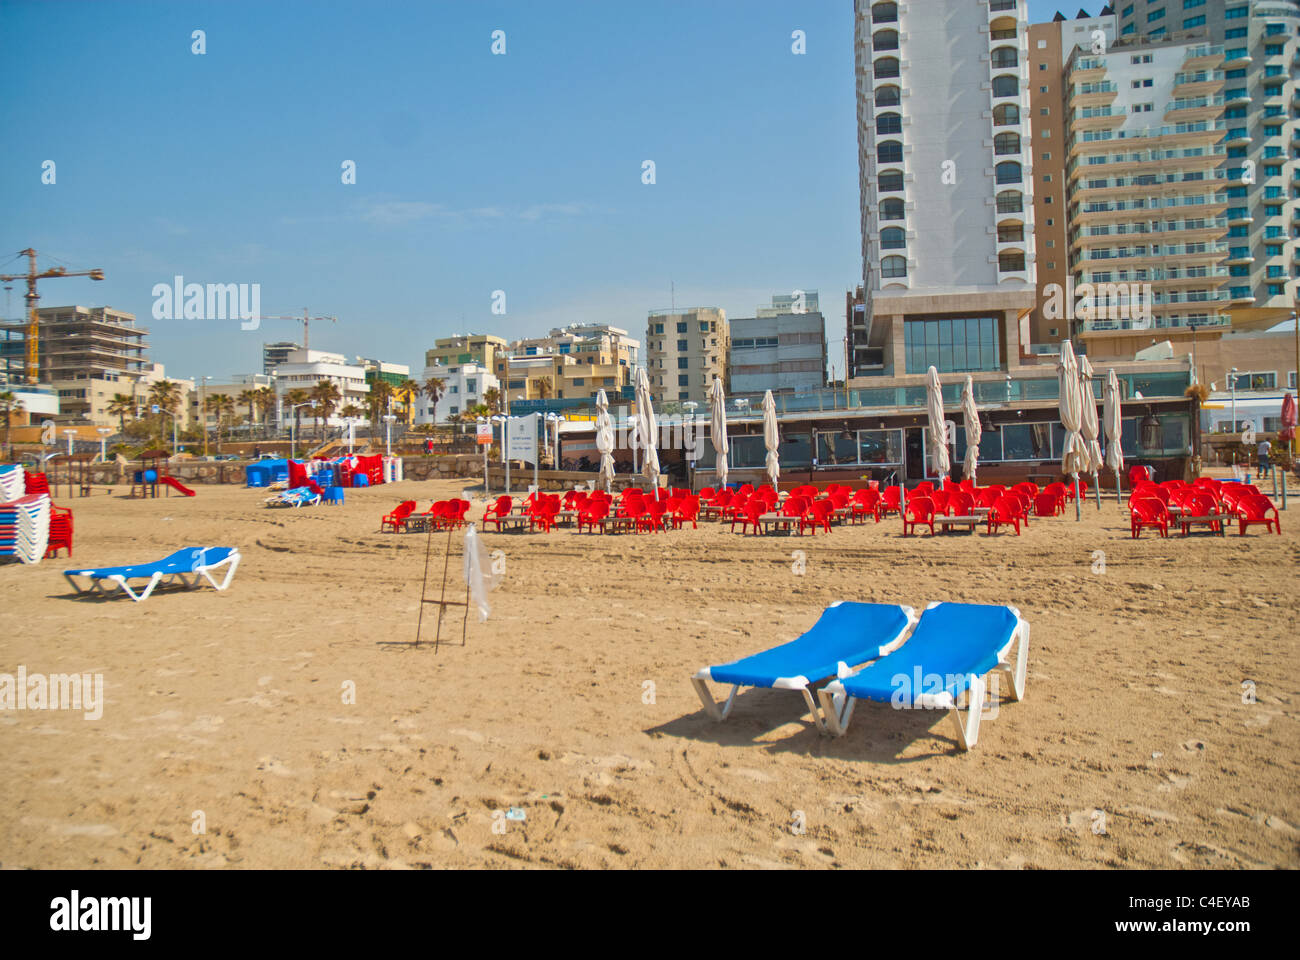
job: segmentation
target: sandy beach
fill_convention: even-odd
[[[470,621],[467,646],[413,647],[427,537],[378,533],[378,519],[407,496],[427,503],[460,493],[462,483],[407,483],[348,492],[343,507],[265,510],[262,490],[204,485],[195,498],[125,499],[125,492],[57,502],[76,511],[75,559],[0,566],[0,673],[102,673],[106,700],[100,720],[53,710],[0,712],[0,866],[7,868],[687,867],[1294,868],[1300,865],[1296,514],[1282,513],[1283,533],[1130,539],[1126,516],[1112,499],[1014,534],[901,538],[899,521],[836,528],[830,535],[744,537],[712,522],[661,535],[484,534],[506,565],[488,623]],[[695,671],[794,638],[834,600],[898,602],[918,608],[937,600],[1015,604],[1032,626],[1027,697],[986,720],[974,751],[959,753],[946,716],[861,703],[843,740],[819,736],[797,693],[744,690],[725,724],[706,717],[688,680]],[[74,600],[62,570],[154,560],[186,545],[236,545],[244,558],[228,591],[159,592],[145,602]],[[442,635],[460,641],[459,612]],[[434,535],[435,572],[447,537]],[[459,592],[459,534],[451,565]]]

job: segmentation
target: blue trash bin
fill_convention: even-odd
[[[353,487],[369,487],[369,480],[367,475],[363,473],[358,473],[353,476]]]

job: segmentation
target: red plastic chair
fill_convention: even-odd
[[[510,515],[514,505],[513,497],[505,494],[496,498],[495,502],[487,507],[481,521],[482,526],[486,530],[489,523],[495,523],[499,531],[501,519]]]
[[[386,527],[390,527],[395,532],[406,527],[406,520],[416,508],[416,503],[413,499],[401,503],[390,513],[381,518],[381,533]]]
[[[801,536],[805,528],[812,528],[814,535],[819,526],[829,533],[831,529],[831,520],[833,516],[834,506],[831,500],[824,499],[812,501],[806,512],[799,518],[799,527]]]
[[[1021,522],[1026,520],[1022,499],[1010,494],[1004,494],[993,503],[987,521],[987,533],[992,534],[1002,525],[1013,525],[1017,536],[1019,536]]]
[[[981,490],[977,499],[978,506],[982,508],[992,508],[1002,495],[996,488],[988,487]]]
[[[1048,517],[1060,515],[1064,510],[1064,501],[1063,497],[1044,491],[1036,496],[1034,500],[1035,514],[1039,517]]]
[[[1131,532],[1134,539],[1139,538],[1141,530],[1145,527],[1152,527],[1159,530],[1162,537],[1167,537],[1170,518],[1165,503],[1156,497],[1140,497],[1135,499],[1131,499],[1129,504],[1131,523]]]
[[[672,512],[671,521],[674,528],[679,530],[686,521],[691,522],[693,530],[697,528],[697,519],[700,505],[700,501],[694,497],[686,497],[679,504],[676,509]]]
[[[903,520],[904,536],[909,535],[919,523],[929,527],[931,535],[935,534],[933,520],[935,513],[935,504],[931,497],[917,495],[909,498],[906,507],[906,512]]]
[[[1239,524],[1239,535],[1245,535],[1247,528],[1252,525],[1263,524],[1267,530],[1280,535],[1280,518],[1275,506],[1267,496],[1258,493],[1252,494],[1248,493],[1237,500],[1236,513]]]
[[[929,495],[933,503],[934,515],[938,516],[945,515],[949,512],[950,500],[950,496],[948,490],[936,490]]]
[[[736,522],[741,523],[741,533],[743,534],[752,527],[752,533],[762,533],[762,526],[759,518],[769,512],[767,503],[764,499],[755,497],[749,499],[740,513],[732,517],[730,530],[734,533]]]
[[[872,516],[877,523],[880,519],[878,509],[880,498],[880,493],[867,487],[856,492],[850,503],[851,517],[860,522],[864,521],[867,516]]]
[[[1136,487],[1139,483],[1146,482],[1152,482],[1150,473],[1147,467],[1140,465],[1132,465],[1128,472],[1128,481],[1131,488]]]
[[[584,525],[588,527],[588,532],[595,530],[598,524],[603,532],[605,526],[605,522],[609,515],[610,501],[603,498],[591,498],[578,513],[577,522],[578,532],[582,531]]]
[[[48,540],[44,558],[57,557],[59,549],[66,549],[68,558],[72,556],[73,522],[73,515],[71,509],[59,507],[51,504],[50,509]],[[44,479],[44,474],[37,474]]]
[[[898,513],[900,506],[900,490],[898,486],[890,486],[885,489],[880,502],[878,512],[879,516]]]
[[[435,521],[438,526],[444,528],[456,528],[464,526],[466,515],[471,507],[471,503],[467,500],[457,498],[449,501],[443,516]]]
[[[1228,519],[1227,513],[1221,510],[1217,501],[1209,491],[1190,487],[1176,493],[1181,511],[1178,521],[1183,536],[1188,536],[1190,527],[1198,523],[1208,525],[1212,531],[1222,536],[1225,532],[1223,521]]]

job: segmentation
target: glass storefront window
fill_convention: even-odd
[[[933,365],[941,372],[956,372],[998,370],[1000,365],[996,317],[961,317],[907,321],[904,327],[905,364],[907,373],[923,373]]]

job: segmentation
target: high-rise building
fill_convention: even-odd
[[[802,394],[825,387],[827,352],[824,318],[819,309],[817,291],[798,291],[794,294],[773,296],[771,305],[759,307],[754,318],[738,318],[730,321],[731,348],[728,363],[729,390],[732,395],[760,394],[769,389],[775,393]]]
[[[1118,15],[1120,40],[1164,37],[1223,45],[1222,75],[1225,161],[1236,182],[1228,187],[1229,255],[1228,311],[1234,330],[1264,329],[1287,317],[1295,309],[1297,276],[1300,271],[1300,93],[1296,80],[1300,64],[1300,0],[1120,0]]]
[[[855,37],[864,282],[870,309],[850,312],[850,377],[922,375],[932,363],[943,372],[1003,370],[1020,364],[1035,298],[1034,191],[1027,12],[1025,1],[895,3],[857,0]]]
[[[724,309],[697,307],[650,311],[646,337],[647,371],[654,402],[706,401],[714,378],[726,378],[730,341],[729,326]]]
[[[1033,145],[1036,186],[1034,197],[1035,243],[1039,297],[1030,316],[1031,353],[1050,353],[1058,351],[1060,341],[1071,336],[1068,322],[1043,317],[1044,291],[1065,290],[1070,282],[1070,271],[1065,190],[1070,126],[1063,79],[1066,61],[1076,47],[1082,46],[1090,50],[1106,50],[1115,40],[1116,18],[1109,5],[1095,18],[1081,13],[1071,21],[1059,13],[1051,22],[1029,26],[1030,110],[1034,127]]]
[[[1198,41],[1184,42],[1155,35],[1133,43],[1122,38],[1100,54],[1078,45],[1067,56],[1065,75],[1069,154],[1066,171],[1070,266],[1076,291],[1064,291],[1053,309],[1043,304],[1044,321],[1070,327],[1094,357],[1132,356],[1151,341],[1151,330],[1187,331],[1191,326],[1208,328],[1228,326],[1229,281],[1228,205],[1222,65],[1223,47]],[[1091,299],[1076,299],[1075,292],[1091,293]]]

